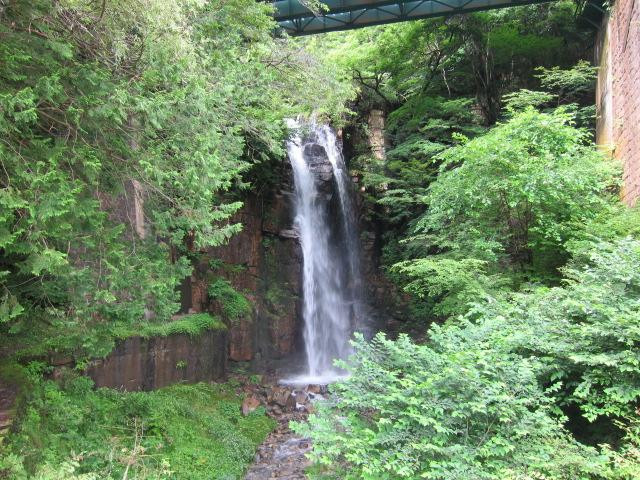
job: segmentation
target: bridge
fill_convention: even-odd
[[[485,10],[546,2],[552,0],[397,0],[393,1],[385,0],[321,0],[328,8],[328,10],[315,14],[299,0],[276,0],[272,2],[275,8],[275,19],[284,30],[293,36],[305,35],[358,28],[366,26],[385,24],[409,20],[447,16]]]

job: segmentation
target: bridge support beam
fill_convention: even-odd
[[[291,35],[305,35],[332,31],[353,29],[371,25],[384,24],[415,19],[448,16],[456,14],[536,3],[542,3],[551,0],[391,0],[321,0],[330,9],[317,16],[306,7],[298,0],[274,0],[275,18],[283,29]]]

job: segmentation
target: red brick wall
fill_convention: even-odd
[[[623,200],[630,205],[635,204],[640,196],[640,0],[616,0],[610,16],[604,20],[600,38],[598,52],[600,68],[597,97],[598,115],[598,127],[597,136],[599,145],[609,145],[615,157],[621,160],[623,167]]]

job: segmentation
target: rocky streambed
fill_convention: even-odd
[[[305,421],[308,415],[314,411],[313,403],[327,395],[326,386],[310,385],[303,387],[289,387],[279,385],[274,381],[263,381],[261,385],[245,384],[242,388],[245,398],[242,408],[245,416],[260,406],[264,406],[267,414],[277,421],[277,426],[257,450],[254,462],[247,473],[244,480],[265,480],[270,479],[293,480],[303,480],[307,478],[304,471],[311,464],[305,455],[311,448],[311,443],[309,439],[303,438],[291,431],[289,427],[289,421]]]

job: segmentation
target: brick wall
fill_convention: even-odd
[[[640,0],[616,0],[611,14],[605,17],[599,36],[596,53],[600,69],[598,81],[597,100],[598,115],[597,140],[599,144],[611,149],[613,155],[623,163],[623,200],[630,205],[634,205],[640,196]]]

